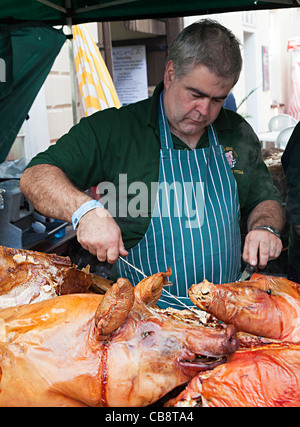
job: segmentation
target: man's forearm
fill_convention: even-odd
[[[83,192],[77,189],[71,182],[62,170],[52,165],[42,164],[37,165],[25,170],[20,182],[20,188],[22,192],[32,203],[38,211],[46,216],[70,222],[73,213],[84,203],[92,199]]]
[[[70,222],[73,214],[82,204],[93,199],[79,190],[73,185],[63,171],[54,166],[45,164],[31,167],[25,171],[21,178],[20,187],[21,190],[33,204],[38,211],[47,216]],[[125,249],[121,234],[121,230],[115,221],[103,207],[99,207],[88,212],[80,219],[77,232],[77,238],[79,243],[92,254],[97,256],[100,261],[116,262],[119,255],[126,256],[129,254]]]
[[[272,226],[281,232],[284,226],[285,220],[282,207],[278,202],[270,200],[262,202],[256,206],[250,214],[248,218],[248,222],[247,223],[248,227],[248,231],[251,231],[254,227],[259,226]]]

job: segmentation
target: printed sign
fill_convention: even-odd
[[[144,45],[136,45],[138,46],[117,47],[113,49],[114,84],[121,104],[124,105],[139,101],[148,98],[147,66],[146,63],[146,50]]]

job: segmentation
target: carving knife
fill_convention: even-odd
[[[248,263],[247,263],[245,268],[239,280],[237,281],[245,281],[250,279],[252,275],[256,270],[256,266],[253,266]]]

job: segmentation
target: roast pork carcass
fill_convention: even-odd
[[[87,271],[78,270],[76,265],[72,264],[70,258],[49,254],[27,250],[14,249],[0,246],[0,309],[23,304],[28,304],[51,298],[58,295],[62,295],[72,293],[86,293],[92,286],[103,287],[103,294],[109,288],[112,283],[108,280],[99,276],[91,274]]]
[[[278,343],[260,347],[256,347],[238,351],[229,358],[229,362],[220,366],[209,372],[199,374],[193,378],[182,393],[177,397],[167,402],[166,406],[185,407],[201,406],[216,407],[300,407],[300,345],[285,343]]]
[[[153,306],[160,296],[162,288],[171,274],[170,268],[166,273],[159,273],[146,279],[134,289],[126,279],[121,279],[108,290],[104,296],[92,294],[65,295],[32,304],[8,308],[0,311],[0,406],[144,406],[152,404],[178,386],[188,381],[198,373],[204,370],[211,369],[224,362],[226,357],[236,351],[239,343],[233,326],[205,327],[200,324],[187,325],[156,310]]]

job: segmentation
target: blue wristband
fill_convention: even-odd
[[[73,214],[71,220],[72,218],[72,222],[73,228],[75,231],[78,226],[80,219],[88,212],[99,207],[104,207],[99,201],[95,200],[91,200],[81,205]]]

